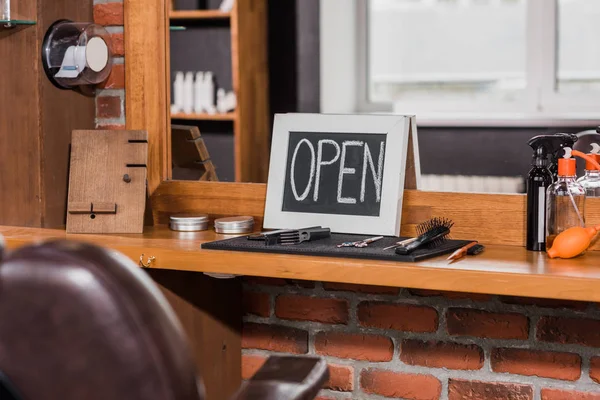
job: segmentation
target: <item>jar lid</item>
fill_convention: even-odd
[[[236,217],[230,217],[222,218],[215,220],[215,231],[218,233],[247,233],[252,231],[254,224],[254,218],[250,216],[238,216]]]
[[[170,216],[170,229],[178,231],[197,231],[208,230],[209,216],[205,214],[179,214]]]

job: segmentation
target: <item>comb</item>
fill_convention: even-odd
[[[426,246],[430,248],[434,248],[444,243],[450,232],[450,230],[454,224],[451,219],[435,217],[417,226],[417,232],[419,236],[412,242],[406,245],[396,248],[395,252],[400,255],[407,255],[418,249]]]
[[[322,228],[311,228],[299,230],[294,230],[286,232],[280,234],[279,240],[282,245],[294,245],[302,243],[325,238],[329,238],[331,235],[330,228]]]

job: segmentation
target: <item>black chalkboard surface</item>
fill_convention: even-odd
[[[332,133],[298,132],[290,132],[283,199],[282,211],[319,213],[349,215],[380,216],[381,198],[387,134],[370,134],[336,132]]]

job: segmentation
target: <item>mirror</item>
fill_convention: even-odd
[[[583,96],[600,96],[599,82],[600,53],[592,51],[594,39],[600,32],[596,17],[600,12],[600,3],[595,0],[557,1],[556,48],[557,59],[556,93],[570,93],[570,97],[552,97],[552,108],[541,103],[532,105],[531,56],[527,46],[531,29],[530,6],[527,0],[364,0],[341,3],[339,10],[324,0],[285,2],[274,0],[253,1],[260,15],[253,17],[253,30],[239,34],[255,10],[241,9],[245,2],[237,1],[229,12],[224,0],[174,0],[170,17],[172,26],[186,28],[170,32],[170,86],[173,124],[197,126],[220,181],[265,182],[269,158],[269,144],[273,113],[291,112],[329,112],[323,101],[347,103],[347,93],[327,93],[328,82],[321,81],[326,55],[337,51],[325,37],[330,30],[342,30],[349,20],[358,20],[354,40],[344,40],[356,51],[354,62],[334,65],[336,73],[349,78],[343,84],[356,87],[357,98],[348,112],[381,112],[414,113],[418,116],[422,190],[497,193],[523,193],[532,153],[526,142],[533,136],[558,132],[581,133],[578,149],[588,152],[598,136],[592,129],[600,123],[594,108],[583,118],[555,118],[563,111],[589,111],[577,109]],[[188,105],[183,111],[180,85],[187,79],[209,91],[215,108],[218,88],[238,95],[236,109],[223,112]],[[172,178],[197,180],[198,175],[174,166]],[[541,117],[532,113],[538,106],[551,111]],[[211,72],[208,85],[197,84],[207,79],[206,70]],[[187,92],[188,102],[198,97]],[[584,28],[587,33],[583,36],[576,33]],[[176,165],[179,154],[172,153]]]

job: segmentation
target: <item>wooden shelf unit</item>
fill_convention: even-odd
[[[184,120],[207,121],[235,121],[236,117],[236,112],[229,112],[231,113],[219,114],[208,114],[204,113],[202,114],[191,114],[179,113],[171,114],[172,119]]]
[[[231,12],[224,12],[217,10],[189,10],[175,11],[176,10],[170,12],[170,20],[194,20],[227,19],[231,18]]]
[[[237,107],[235,111],[224,116],[219,115],[213,116],[208,115],[186,116],[179,114],[171,115],[171,119],[180,119],[200,121],[233,121],[233,131],[232,142],[233,154],[226,154],[225,157],[233,157],[233,164],[236,182],[255,182],[266,183],[268,175],[271,128],[271,120],[268,102],[269,85],[268,80],[267,38],[267,0],[254,0],[252,1],[236,1],[231,13],[225,13],[215,10],[179,11],[171,11],[169,21],[177,20],[180,25],[185,20],[198,20],[187,32],[203,29],[202,20],[228,19],[229,24],[222,29],[229,29],[231,39],[231,87],[237,97]],[[225,159],[223,155],[216,154],[209,148],[213,159]],[[167,93],[170,93],[171,81],[169,77]],[[214,75],[219,79],[219,71],[213,71]],[[171,63],[171,55],[168,54],[167,64]],[[210,53],[205,57],[212,57]]]
[[[486,251],[478,256],[468,257],[452,264],[440,257],[416,263],[409,263],[341,258],[207,250],[199,248],[203,242],[225,239],[231,236],[215,234],[213,230],[182,235],[163,227],[147,227],[142,235],[67,235],[64,230],[55,230],[32,228],[0,227],[0,234],[4,236],[10,249],[47,240],[66,239],[87,242],[120,251],[137,263],[142,254],[156,258],[150,267],[158,269],[293,279],[451,291],[600,302],[600,252],[590,251],[583,257],[569,260],[549,259],[545,253],[529,252],[522,247],[495,245],[487,245]]]

